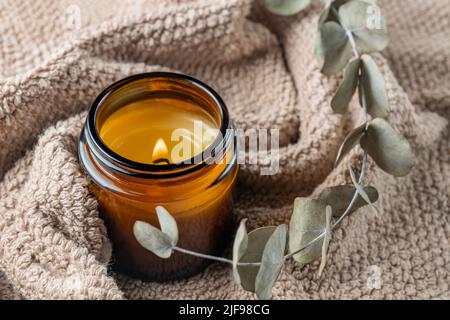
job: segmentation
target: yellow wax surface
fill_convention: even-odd
[[[121,108],[109,115],[99,130],[99,134],[104,143],[114,152],[129,160],[146,164],[160,164],[175,163],[190,159],[205,150],[216,138],[219,131],[213,118],[198,106],[190,102],[171,98],[152,98],[135,102]]]

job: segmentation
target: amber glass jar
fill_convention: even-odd
[[[105,222],[113,247],[113,268],[143,280],[154,281],[177,279],[191,275],[201,270],[207,264],[204,260],[176,252],[168,259],[161,259],[141,246],[132,234],[135,221],[145,221],[159,228],[155,210],[155,206],[163,206],[175,217],[179,228],[179,247],[207,254],[220,254],[234,225],[232,193],[238,171],[236,139],[225,104],[216,92],[202,82],[187,76],[173,73],[147,73],[133,76],[114,83],[100,94],[91,106],[80,140],[79,149],[80,161],[91,180],[92,190],[99,202],[101,215]],[[180,163],[170,160],[160,161],[152,158],[149,145],[149,161],[138,161],[128,154],[121,140],[135,127],[133,123],[129,123],[128,108],[137,103],[147,116],[139,117],[140,122],[149,122],[142,128],[149,130],[148,141],[155,142],[165,135],[164,127],[173,127],[173,121],[185,113],[216,126],[218,134],[209,144],[201,147],[200,153]],[[118,145],[101,138],[103,131],[117,135]],[[135,148],[142,158],[142,146],[146,148],[145,143]],[[103,130],[105,126],[111,126],[112,120],[116,121],[113,129]],[[125,120],[112,119],[122,113]]]

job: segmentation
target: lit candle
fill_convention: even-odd
[[[200,153],[212,144],[218,133],[217,125],[204,109],[200,109],[192,102],[180,100],[176,97],[169,98],[152,98],[140,100],[129,104],[111,114],[100,128],[100,136],[103,141],[111,150],[128,159],[145,164],[163,164],[176,163],[188,160],[196,154]],[[173,152],[177,145],[187,145],[189,150],[185,155]]]
[[[159,138],[157,141],[153,150],[152,159],[152,163],[155,164],[167,164],[171,163],[171,160],[169,160],[169,152],[165,143],[163,139]]]
[[[161,205],[168,209],[178,222],[180,235],[179,246],[207,254],[217,254],[221,249],[233,223],[232,210],[232,192],[237,173],[235,138],[224,103],[214,91],[199,81],[185,76],[168,73],[151,73],[131,77],[115,83],[104,91],[92,105],[80,141],[80,157],[82,165],[93,181],[92,189],[99,201],[101,213],[105,221],[113,246],[115,268],[145,280],[161,280],[178,278],[192,274],[202,268],[206,261],[177,253],[167,260],[159,258],[141,246],[133,236],[133,226],[136,220],[146,221],[158,227],[155,207]],[[214,154],[218,155],[215,162],[209,161]]]

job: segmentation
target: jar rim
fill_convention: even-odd
[[[81,138],[91,145],[91,149],[101,162],[107,162],[109,166],[118,171],[127,175],[138,177],[150,178],[155,177],[174,177],[194,172],[206,166],[205,156],[211,155],[219,147],[226,148],[229,143],[234,141],[234,134],[230,138],[229,133],[232,128],[230,121],[228,110],[223,100],[215,90],[201,81],[193,77],[178,73],[166,72],[148,72],[133,75],[117,81],[112,84],[102,91],[91,104],[86,121],[86,125]],[[97,126],[97,121],[98,112],[104,101],[115,92],[124,86],[133,82],[145,79],[154,80],[159,78],[170,80],[177,80],[192,85],[203,93],[207,94],[219,112],[220,118],[220,132],[212,144],[199,154],[187,160],[180,163],[160,164],[148,164],[135,161],[126,158],[115,152],[104,143],[100,136]],[[198,162],[199,156],[202,161]]]

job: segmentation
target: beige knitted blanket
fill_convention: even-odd
[[[225,99],[237,128],[280,128],[280,172],[274,176],[260,176],[257,166],[244,166],[241,171],[236,215],[249,218],[249,228],[286,222],[291,215],[293,199],[348,180],[345,163],[335,169],[333,165],[339,146],[348,131],[361,121],[354,102],[352,115],[341,116],[331,113],[330,100],[339,80],[322,76],[313,57],[313,41],[317,28],[318,8],[313,7],[295,17],[282,19],[268,14],[250,0],[131,1],[45,0],[0,0],[0,295],[1,299],[24,298],[150,299],[161,298],[228,299],[255,298],[234,285],[228,265],[212,264],[203,273],[185,280],[168,283],[144,283],[107,270],[111,249],[102,221],[98,216],[96,200],[89,192],[77,158],[77,142],[90,101],[109,83],[131,74],[157,70],[174,70],[192,75],[212,85]],[[275,299],[322,298],[450,298],[450,203],[449,119],[450,101],[450,8],[447,0],[384,0],[381,4],[388,19],[391,41],[389,48],[376,58],[386,78],[391,110],[388,121],[409,140],[417,157],[417,165],[407,178],[394,179],[370,164],[368,179],[380,192],[379,215],[375,216],[368,210],[361,210],[346,220],[334,234],[325,271],[320,279],[316,278],[317,263],[304,266],[288,262],[274,289]],[[357,160],[360,156],[355,152],[347,161]]]

